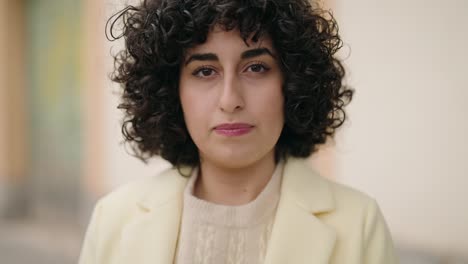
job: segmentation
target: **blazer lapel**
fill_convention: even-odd
[[[161,263],[162,264],[173,264],[178,236],[183,204],[183,192],[187,179],[182,176],[174,168],[158,176],[157,180],[149,186],[148,191],[144,193],[142,198],[137,206],[137,211],[130,222],[123,229],[120,241],[118,263],[126,264],[130,263],[147,264]]]
[[[271,236],[265,258],[265,264],[281,264],[285,263],[294,264],[304,263],[313,264],[323,264],[328,263],[334,248],[336,237],[335,231],[323,224],[316,215],[320,213],[326,213],[334,209],[334,203],[329,184],[301,161],[294,159],[289,159],[284,168],[280,199]],[[131,217],[129,224],[125,225],[121,234],[117,263],[124,264],[129,263],[150,264],[173,264],[176,249],[183,204],[183,192],[188,178],[182,177],[174,168],[159,176],[143,195],[136,208],[136,212]],[[190,168],[182,168],[184,176],[190,174]]]
[[[323,264],[328,263],[334,248],[336,237],[335,231],[321,222],[321,221],[316,215],[320,213],[326,213],[334,209],[334,203],[329,184],[301,161],[294,159],[289,159],[284,168],[280,199],[270,240],[265,259],[265,264],[281,264],[285,263],[294,264],[304,263],[313,264]]]

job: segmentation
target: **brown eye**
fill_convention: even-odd
[[[211,74],[213,70],[211,69],[204,69],[199,72],[204,76],[207,76],[211,75]]]
[[[201,77],[209,77],[213,75],[214,74],[214,70],[210,68],[202,68],[195,70],[193,73],[194,76]]]
[[[264,72],[268,70],[270,68],[268,68],[262,64],[258,63],[256,64],[251,65],[248,67],[248,71],[258,73]]]
[[[255,72],[260,72],[263,68],[263,66],[261,65],[252,65],[251,68],[252,71]]]

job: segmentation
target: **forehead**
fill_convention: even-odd
[[[262,35],[256,42],[252,40],[253,32],[244,42],[238,29],[235,29],[227,31],[219,27],[216,27],[208,33],[207,37],[205,42],[187,50],[187,55],[194,53],[211,51],[209,52],[241,52],[245,50],[250,49],[264,47],[268,48],[273,51],[273,46],[271,38],[267,35]]]

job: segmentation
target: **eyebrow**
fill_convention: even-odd
[[[276,56],[267,48],[255,48],[257,49],[253,49],[245,51],[241,54],[241,59],[245,59],[257,57],[263,55],[269,55],[275,59],[276,59]],[[185,65],[188,65],[190,62],[198,60],[199,61],[219,61],[219,59],[217,55],[213,53],[202,53],[198,54],[193,54],[186,60]]]
[[[267,48],[255,48],[257,49],[253,49],[245,51],[241,54],[241,59],[246,59],[255,57],[267,54],[268,55],[269,55],[275,59],[276,59],[276,56]]]

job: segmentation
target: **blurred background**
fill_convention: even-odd
[[[356,89],[356,95],[348,110],[349,120],[334,140],[313,156],[310,162],[325,176],[359,189],[376,198],[387,220],[403,263],[468,263],[468,87],[467,83],[468,69],[468,1],[460,0],[381,0],[330,0],[323,3],[334,11],[345,45],[340,53],[348,70],[348,83]],[[120,132],[121,113],[117,109],[119,89],[108,78],[112,68],[112,54],[122,48],[122,42],[108,42],[104,35],[104,26],[107,18],[125,5],[123,0],[0,0],[0,263],[76,263],[84,234],[95,200],[114,188],[138,177],[151,177],[170,165],[158,158],[145,165],[127,153]]]

